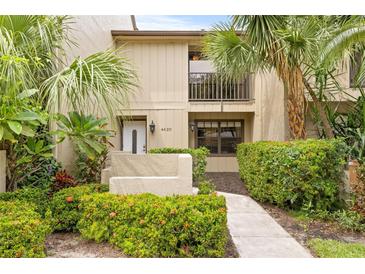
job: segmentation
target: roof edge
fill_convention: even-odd
[[[204,30],[198,31],[173,31],[167,30],[169,31],[163,30],[142,30],[144,31],[138,30],[111,30],[112,37],[113,36],[203,36],[209,32]]]

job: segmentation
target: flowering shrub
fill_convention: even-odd
[[[88,185],[79,186],[77,187],[65,188],[55,193],[54,194],[50,202],[50,207],[52,214],[54,230],[61,231],[72,231],[76,229],[76,225],[80,217],[79,204],[81,196],[100,192],[104,192],[108,191],[108,185],[96,184],[90,184]]]
[[[49,207],[48,189],[46,189],[26,187],[26,188],[16,190],[16,191],[12,192],[8,192],[0,193],[0,201],[19,201],[23,202],[27,204],[32,204],[32,206],[35,206],[35,210],[44,217]]]
[[[223,257],[225,253],[225,247],[227,240],[226,209],[224,197],[212,195],[161,197],[150,194],[132,195],[117,195],[106,193],[85,196],[81,199],[80,208],[82,214],[77,226],[83,237],[101,242],[108,241],[121,249],[125,254],[135,257]]]
[[[35,210],[36,209],[34,205],[20,201],[0,201],[0,257],[10,258],[29,257],[45,257],[45,241],[46,237],[51,231],[50,227]]]

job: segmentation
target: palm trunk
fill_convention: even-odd
[[[331,127],[327,116],[324,110],[323,106],[317,97],[314,91],[305,77],[303,77],[303,82],[310,95],[312,99],[314,104],[316,107],[318,111],[319,115],[321,121],[327,138],[334,138],[334,136],[333,131]]]
[[[306,139],[305,121],[305,109],[304,88],[302,80],[302,73],[299,67],[294,67],[286,76],[288,91],[288,99],[287,104],[289,124],[290,134],[292,139]]]

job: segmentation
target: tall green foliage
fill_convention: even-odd
[[[43,111],[52,112],[59,112],[61,104],[72,110],[81,110],[86,113],[94,113],[98,112],[110,117],[114,117],[117,110],[128,106],[128,95],[136,83],[136,75],[129,62],[123,57],[120,49],[97,52],[83,59],[78,57],[68,65],[62,61],[66,59],[65,46],[77,46],[67,35],[72,22],[70,17],[64,16],[0,16],[0,149],[6,149],[10,162],[21,160],[14,158],[15,143],[22,142],[21,147],[27,143],[26,137],[33,137],[39,126],[48,122],[41,114]],[[94,152],[101,153],[102,149],[101,145],[89,138],[90,143],[79,141],[75,135],[76,145],[87,151],[87,156],[94,158]],[[8,189],[13,189],[15,185],[10,181],[12,170],[8,167],[7,176]],[[44,150],[37,153],[44,155]]]
[[[45,245],[46,237],[51,231],[49,224],[35,211],[35,207],[31,204],[19,201],[0,201],[0,257],[5,258],[32,258],[45,257]]]
[[[107,123],[107,118],[98,119],[91,115],[86,115],[76,112],[69,112],[68,117],[59,113],[57,118],[58,130],[52,132],[58,136],[58,142],[62,142],[66,137],[70,139],[74,145],[77,156],[75,172],[76,177],[79,183],[87,183],[100,182],[101,171],[104,167],[107,157],[108,149],[111,144],[109,143],[108,139],[114,135],[114,131],[106,129]]]
[[[307,210],[309,209],[320,210],[329,210],[335,208],[338,201],[339,188],[345,161],[346,147],[342,140],[335,139],[325,140],[314,140],[310,139],[305,141],[281,142],[267,142],[245,143],[238,145],[237,156],[240,175],[252,196],[261,201],[267,201],[282,207]]]

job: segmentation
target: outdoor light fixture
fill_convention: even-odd
[[[156,125],[155,127],[155,125],[153,121],[153,119],[150,125],[149,124],[150,132],[153,134],[154,133]]]
[[[192,132],[194,131],[196,126],[195,122],[192,122],[189,124]]]

